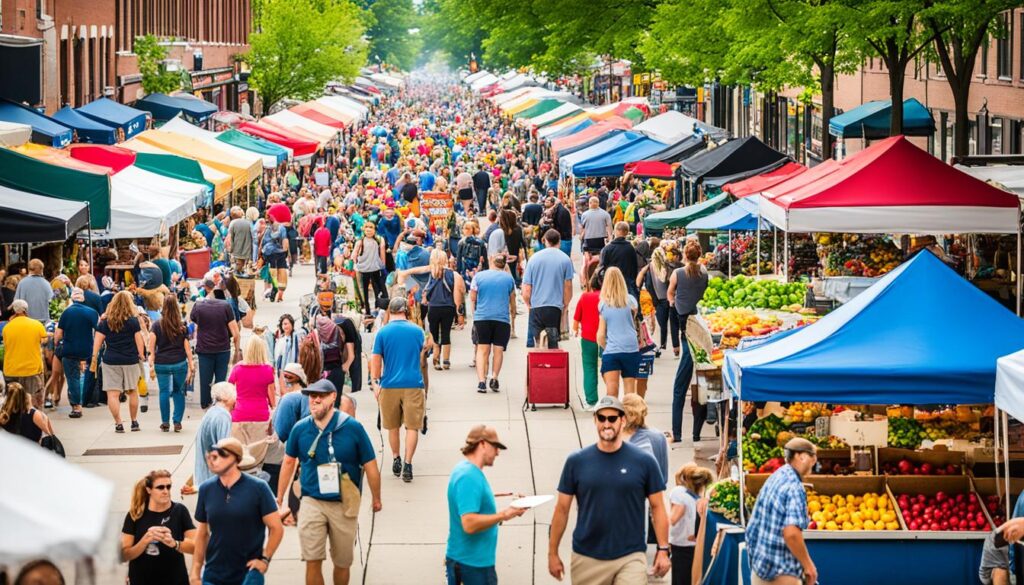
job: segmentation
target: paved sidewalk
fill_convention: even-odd
[[[453,333],[452,370],[439,372],[432,370],[428,401],[429,433],[421,438],[414,462],[415,480],[407,485],[390,473],[391,453],[376,428],[377,407],[368,389],[356,394],[359,419],[370,432],[378,449],[378,460],[384,463],[382,473],[383,510],[374,516],[364,500],[357,554],[351,583],[385,584],[444,583],[443,561],[448,528],[446,490],[449,471],[462,458],[459,449],[469,428],[478,423],[494,425],[508,448],[486,472],[494,491],[530,494],[554,494],[565,457],[574,450],[596,441],[591,415],[583,409],[578,340],[561,343],[570,352],[572,408],[540,408],[536,412],[524,411],[526,359],[525,339],[526,317],[520,314],[516,327],[521,337],[510,344],[500,378],[501,393],[477,394],[475,369],[468,367],[472,356],[469,326]],[[179,499],[178,490],[194,469],[194,434],[202,415],[196,394],[190,394],[182,433],[160,433],[158,400],[154,392],[148,413],[140,415],[141,432],[116,435],[106,408],[87,409],[82,420],[68,420],[66,401],[52,416],[56,430],[67,448],[68,460],[117,483],[110,516],[111,531],[120,531],[135,481],[153,469],[169,469],[173,475],[175,500]],[[548,504],[500,527],[497,571],[502,584],[556,583],[547,571],[548,530],[554,506]],[[657,360],[647,397],[650,409],[649,425],[662,430],[670,429],[671,386],[677,362],[670,349]],[[297,529],[289,527],[267,575],[269,585],[301,584],[305,568],[300,559]],[[312,266],[297,266],[284,303],[259,303],[256,325],[275,327],[281,313],[298,314],[298,297],[314,287]],[[86,449],[180,445],[179,454],[160,456],[83,456]],[[670,451],[670,467],[673,471],[695,457],[689,438]],[[98,583],[124,583],[125,565],[102,570]],[[563,563],[569,565],[573,516],[561,546]],[[717,449],[710,426],[706,428],[702,454],[708,455]],[[183,501],[193,512],[196,499],[193,495]],[[325,563],[325,577],[330,584],[330,565]],[[502,508],[511,499],[501,498],[497,504]],[[687,407],[684,430],[691,424]]]

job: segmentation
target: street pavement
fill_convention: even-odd
[[[516,329],[521,337],[511,342],[500,377],[500,393],[477,394],[469,326],[453,333],[452,369],[447,371],[430,371],[430,389],[427,402],[429,421],[428,435],[421,437],[414,461],[415,480],[407,485],[389,472],[392,455],[376,426],[377,406],[364,381],[364,391],[354,394],[358,402],[357,416],[374,440],[382,468],[382,512],[372,514],[367,497],[363,501],[357,550],[351,583],[384,584],[444,583],[443,565],[448,526],[446,490],[449,472],[462,457],[459,451],[468,429],[479,422],[494,426],[508,448],[485,473],[496,493],[555,494],[564,459],[570,452],[597,441],[592,415],[584,409],[579,344],[574,338],[560,345],[570,352],[570,384],[571,408],[553,407],[524,410],[526,371],[526,315],[519,314]],[[69,420],[66,400],[50,416],[66,448],[68,461],[115,482],[109,529],[112,536],[119,532],[129,506],[133,484],[152,469],[168,469],[173,475],[175,501],[194,467],[194,436],[202,415],[196,392],[189,394],[182,433],[160,433],[157,393],[153,389],[147,413],[140,415],[141,432],[116,435],[107,408],[86,409],[82,419]],[[496,569],[501,583],[516,584],[556,583],[547,570],[548,531],[554,504],[548,503],[500,527]],[[656,362],[647,395],[650,427],[670,430],[672,383],[677,362],[669,348]],[[283,303],[259,303],[255,325],[275,327],[280,314],[299,315],[298,297],[314,288],[313,267],[296,266]],[[304,572],[296,527],[289,527],[268,571],[267,583],[274,585],[302,583]],[[116,456],[82,455],[87,449],[181,446],[176,455]],[[695,449],[689,439],[690,412],[687,406],[682,444],[671,445],[670,476],[683,464],[695,459]],[[97,583],[123,583],[127,569],[110,554],[101,559]],[[696,454],[704,458],[718,451],[713,429],[707,426]],[[571,555],[571,532],[575,524],[575,508],[559,550],[567,571]],[[197,497],[189,496],[183,501],[193,513]],[[325,582],[330,583],[330,562],[324,564]],[[508,505],[512,498],[498,498],[498,509]],[[577,246],[574,259],[578,267],[581,259]],[[243,342],[252,332],[244,331]]]

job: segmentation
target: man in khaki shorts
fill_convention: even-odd
[[[560,581],[566,571],[559,554],[559,546],[566,527],[573,499],[577,500],[577,521],[572,540],[571,581],[576,585],[645,585],[647,581],[646,539],[645,530],[647,522],[645,502],[650,504],[650,513],[658,545],[653,570],[655,577],[663,577],[671,567],[668,537],[668,520],[664,500],[664,479],[656,461],[649,453],[622,438],[621,434],[625,423],[625,409],[616,397],[604,396],[595,404],[594,419],[598,434],[598,443],[570,454],[565,463],[557,489],[558,498],[551,524],[548,555],[549,573]]]
[[[388,431],[389,444],[394,458],[392,468],[393,474],[408,483],[413,479],[412,459],[418,442],[418,433],[423,427],[425,411],[425,387],[420,365],[425,345],[424,333],[422,329],[407,320],[408,304],[404,298],[397,297],[390,300],[388,311],[388,323],[380,329],[375,338],[370,365],[372,387],[379,404],[382,427]],[[403,425],[406,431],[405,465],[400,454],[400,429]]]
[[[44,365],[42,355],[42,346],[47,340],[49,335],[42,323],[28,316],[29,305],[25,300],[17,299],[10,305],[14,315],[3,329],[2,337],[5,349],[3,361],[3,370],[7,383],[18,382],[31,397],[34,408],[43,408],[43,379]]]
[[[300,479],[302,497],[298,515],[298,525],[302,559],[306,562],[306,585],[323,585],[322,567],[328,540],[330,545],[334,585],[347,585],[349,581],[361,496],[362,476],[366,475],[372,494],[374,512],[381,510],[380,475],[375,463],[375,450],[363,426],[354,418],[334,408],[337,391],[329,380],[319,380],[300,391],[309,398],[310,415],[296,423],[289,434],[277,488],[277,505],[283,510],[297,462],[301,462]]]

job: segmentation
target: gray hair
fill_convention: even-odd
[[[245,216],[248,221],[253,222],[257,221],[259,218],[259,210],[255,207],[250,207],[245,211]]]
[[[226,403],[238,400],[237,399],[237,392],[234,384],[225,381],[214,384],[211,389],[211,397],[217,402]]]

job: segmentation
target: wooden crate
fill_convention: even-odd
[[[931,497],[941,491],[951,495],[966,494],[976,494],[971,483],[971,478],[965,475],[957,476],[885,476],[888,490],[897,510],[897,514],[904,529],[909,530],[906,520],[897,502],[897,497],[904,494],[914,496],[920,494]],[[991,518],[983,504],[981,509],[989,526],[988,530],[978,532],[989,532],[993,524]],[[936,531],[915,531],[915,533],[923,533],[930,534]],[[969,534],[976,531],[964,531]]]
[[[901,460],[905,458],[917,465],[925,463],[945,467],[950,464],[959,467],[960,475],[966,474],[966,454],[961,451],[949,451],[944,449],[926,450],[915,450],[887,447],[878,449],[878,454],[876,462],[877,468],[881,474],[884,464],[889,463],[896,464]],[[909,476],[913,477],[923,477],[921,476]]]

